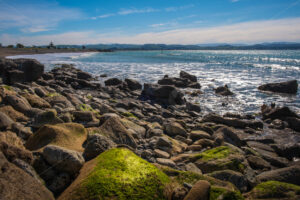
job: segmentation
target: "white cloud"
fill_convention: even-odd
[[[25,37],[10,35],[0,35],[0,42],[5,45],[10,44],[14,44],[18,42],[28,45],[36,44],[34,45],[48,44],[51,40],[56,44],[85,44],[108,43],[130,43],[134,44],[155,43],[178,44],[188,44],[211,43],[255,43],[262,42],[285,41],[300,41],[300,18],[290,18],[288,19],[262,21],[256,21],[220,26],[204,28],[195,28],[177,29],[168,31],[156,32],[150,32],[133,35],[123,35],[120,33],[112,35],[112,33],[102,34],[91,31],[83,32],[72,32],[60,34],[39,36],[35,37]]]
[[[159,10],[151,8],[140,9],[132,8],[130,9],[122,9],[117,13],[120,15],[126,15],[140,13],[147,13],[158,12]]]
[[[188,4],[190,5],[186,5],[177,7],[171,7],[165,8],[165,11],[170,12],[175,12],[175,11],[188,9],[194,7],[194,5],[192,4]]]
[[[96,20],[97,19],[101,19],[111,17],[116,15],[112,13],[110,14],[106,14],[95,17],[93,17],[90,19]]]
[[[42,3],[36,4],[18,4],[14,5],[13,2],[6,2],[0,1],[0,30],[4,30],[12,28],[18,28],[22,31],[26,33],[32,33],[46,31],[52,29],[56,27],[58,23],[64,20],[76,19],[80,17],[81,13],[77,10],[64,8],[56,4],[46,4]]]

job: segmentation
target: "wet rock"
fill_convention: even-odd
[[[292,167],[288,167],[264,172],[258,175],[257,178],[260,182],[263,182],[272,180],[289,183],[293,184],[300,185],[300,167],[298,166],[290,166]]]
[[[130,79],[125,79],[125,83],[126,82],[129,89],[133,91],[135,90],[139,90],[142,89],[142,86],[138,81]]]
[[[102,135],[95,133],[97,134],[89,135],[88,135],[87,139],[83,145],[85,149],[83,155],[86,161],[93,159],[101,153],[116,146],[110,139]]]
[[[296,113],[292,111],[287,107],[281,107],[275,108],[267,107],[265,104],[261,109],[264,121],[266,119],[270,119],[274,120],[277,119],[281,119],[283,120],[288,117],[296,118],[300,118],[299,117]]]
[[[73,175],[78,173],[85,161],[81,154],[78,152],[70,150],[60,147],[52,145],[49,145],[45,147],[43,151],[43,155],[46,161],[55,168],[61,172],[65,172]]]
[[[223,86],[221,86],[215,89],[214,89],[216,94],[218,94],[224,96],[229,96],[233,95],[233,92],[230,91],[227,85]]]
[[[296,94],[298,89],[298,85],[297,80],[291,80],[291,81],[275,83],[270,83],[262,85],[258,87],[259,90],[275,92],[281,93]]]
[[[192,188],[184,199],[185,200],[209,200],[210,194],[210,190],[211,186],[209,182],[204,180],[200,180],[194,184]]]
[[[179,91],[176,87],[168,85],[147,84],[146,84],[144,84],[144,89],[141,95],[148,99],[152,99],[155,100],[160,103],[168,105],[174,105],[178,104],[181,105],[185,103],[185,101],[183,97],[184,96],[182,92]]]
[[[92,75],[86,72],[80,71],[78,71],[77,74],[77,78],[79,79],[88,80],[92,79]]]
[[[191,102],[187,102],[186,105],[187,110],[189,111],[193,111],[199,113],[201,112],[201,109],[199,105],[190,103]]]
[[[122,84],[122,81],[116,78],[111,78],[109,79],[104,82],[106,86],[114,86]]]
[[[4,155],[0,152],[0,183],[1,187],[0,194],[1,199],[11,200],[20,199],[24,199],[39,200],[43,199],[54,200],[52,193],[46,189],[43,185],[34,178],[24,171],[13,164],[9,163],[6,159]]]
[[[192,82],[197,82],[197,77],[188,73],[184,71],[180,71],[180,78],[187,79],[191,81]]]

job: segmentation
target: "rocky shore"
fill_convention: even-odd
[[[0,91],[0,199],[10,200],[17,199],[47,200],[56,199],[62,200],[127,199],[211,200],[274,199],[292,199],[296,200],[300,198],[300,125],[300,116],[287,107],[278,107],[274,104],[261,106],[261,112],[254,116],[230,113],[221,116],[214,113],[203,115],[199,105],[186,101],[180,88],[191,88],[196,96],[200,91],[201,85],[195,76],[182,71],[178,78],[166,76],[155,84],[142,84],[132,79],[120,80],[116,78],[108,78],[102,86],[92,75],[67,64],[55,68],[48,72],[44,72],[44,66],[35,60],[25,59],[0,59],[1,79]],[[264,91],[293,93],[297,92],[298,85],[297,81],[278,83],[260,87]],[[216,93],[222,95],[233,95],[226,85],[215,89]]]

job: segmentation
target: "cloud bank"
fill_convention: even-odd
[[[262,42],[287,41],[296,41],[300,42],[300,18],[288,18],[288,19],[257,21],[248,22],[205,28],[174,29],[174,30],[158,32],[150,32],[133,35],[125,35],[110,33],[100,33],[92,31],[74,32],[70,32],[59,34],[36,36],[17,36],[6,34],[0,35],[0,41],[5,45],[10,44],[14,44],[18,42],[28,45],[38,45],[49,44],[50,40],[57,44],[86,44],[109,43],[128,43],[135,44],[154,43],[177,44],[190,44],[213,43],[257,43]]]

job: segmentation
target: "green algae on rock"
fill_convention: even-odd
[[[227,146],[221,146],[214,148],[195,155],[190,159],[197,162],[194,163],[204,172],[202,173],[209,173],[214,171],[221,170],[230,169],[236,171],[243,172],[246,167],[243,163],[245,159],[243,155],[237,150],[231,147]]]
[[[119,200],[128,199],[165,199],[164,191],[166,186],[168,185],[170,181],[169,177],[153,165],[142,159],[129,150],[124,148],[116,148],[107,151],[101,154],[96,158],[85,164],[76,180],[72,184],[58,199],[75,200],[83,199],[87,200],[114,199],[121,199]]]
[[[231,191],[225,188],[212,186],[210,192],[210,200],[220,200],[218,199],[227,200],[244,200],[244,198],[240,192],[238,191]]]
[[[261,183],[254,188],[246,196],[250,199],[295,199],[295,200],[300,198],[300,186],[292,184],[276,181],[269,181]]]

